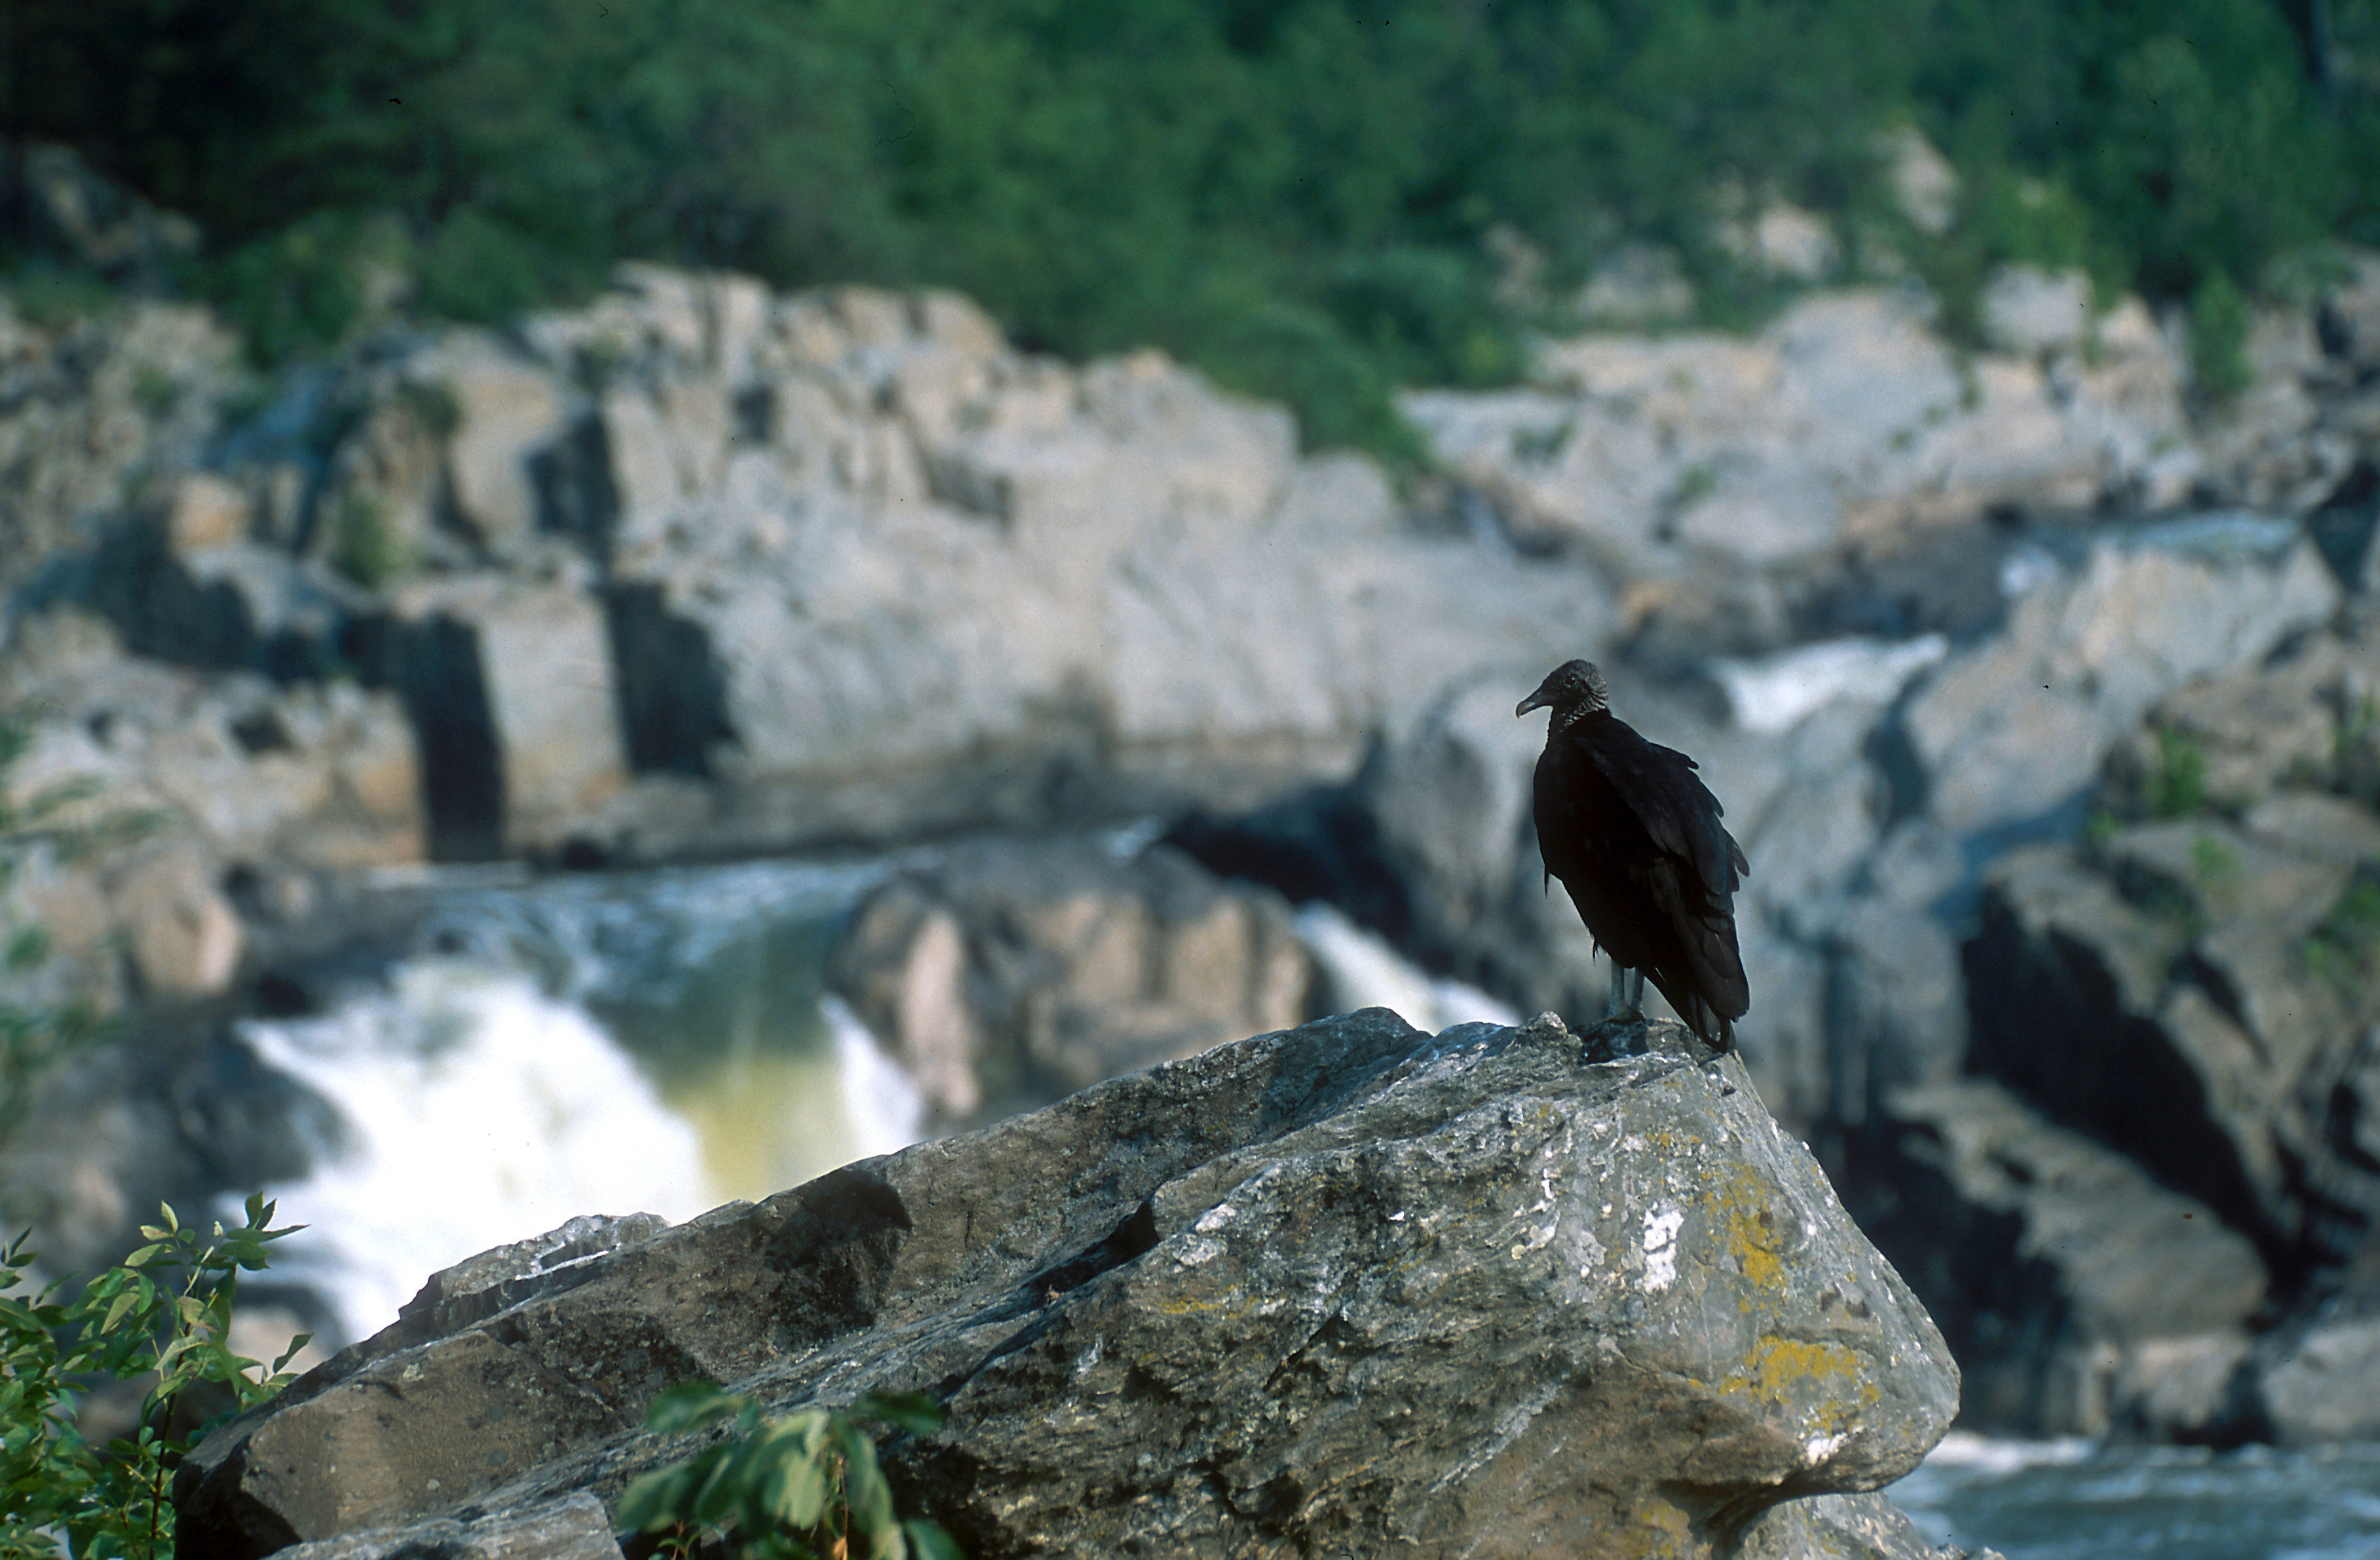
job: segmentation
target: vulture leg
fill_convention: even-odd
[[[1615,965],[1608,996],[1606,1018],[1641,1018],[1645,978],[1642,970]]]

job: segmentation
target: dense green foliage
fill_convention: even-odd
[[[640,1477],[624,1493],[617,1518],[625,1529],[665,1534],[663,1547],[683,1556],[729,1534],[743,1560],[812,1560],[819,1555],[863,1555],[875,1560],[959,1560],[961,1551],[939,1525],[928,1519],[900,1519],[863,1421],[875,1420],[898,1430],[926,1434],[941,1425],[944,1414],[931,1400],[913,1395],[865,1395],[847,1411],[813,1408],[765,1422],[756,1401],[697,1380],[663,1392],[648,1413],[648,1430],[665,1434],[693,1433],[727,1425],[730,1432],[687,1460]]]
[[[268,1263],[267,1245],[303,1227],[270,1228],[274,1205],[255,1195],[248,1200],[245,1225],[201,1234],[164,1207],[161,1225],[141,1228],[145,1245],[66,1298],[63,1280],[33,1298],[18,1292],[30,1254],[22,1237],[0,1255],[0,1560],[44,1560],[65,1550],[76,1560],[159,1560],[173,1554],[173,1515],[166,1492],[174,1464],[214,1421],[269,1399],[291,1380],[282,1370],[308,1340],[301,1335],[270,1369],[231,1353],[227,1341],[238,1271],[261,1271]],[[136,1433],[96,1447],[86,1442],[77,1424],[78,1397],[94,1382],[134,1382],[150,1381]],[[201,1405],[218,1409],[210,1419],[191,1410]]]
[[[2075,264],[2166,300],[2199,299],[2216,357],[2273,260],[2325,236],[2380,237],[2369,174],[2380,151],[2380,0],[2328,0],[2323,46],[2300,42],[2279,0],[1160,0],[1087,5],[1060,0],[89,0],[9,9],[8,122],[70,140],[158,200],[200,218],[212,246],[203,280],[274,354],[335,336],[367,306],[358,256],[412,273],[425,311],[479,320],[590,288],[618,256],[732,264],[787,285],[830,280],[955,285],[983,300],[1028,344],[1084,354],[1156,341],[1233,384],[1293,400],[1315,441],[1400,445],[1386,394],[1392,382],[1483,383],[1511,372],[1524,312],[1498,302],[1486,236],[1506,224],[1545,253],[1549,282],[1573,282],[1617,239],[1658,239],[1682,251],[1710,318],[1750,319],[1772,295],[1712,241],[1713,203],[1726,189],[1777,191],[1831,215],[1852,238],[1897,246],[1961,315],[1987,268],[2010,257]],[[1909,233],[1878,179],[1878,132],[1907,122],[1925,129],[1965,175],[1961,221],[1938,239]]]

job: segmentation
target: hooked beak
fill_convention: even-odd
[[[1554,701],[1544,686],[1540,688],[1516,705],[1515,717],[1523,716],[1534,710],[1550,706]]]

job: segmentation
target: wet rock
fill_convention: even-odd
[[[2317,1322],[2288,1329],[2259,1348],[2253,1401],[2261,1430],[2283,1444],[2313,1444],[2380,1437],[2380,1397],[2374,1397],[2374,1383],[2380,1383],[2380,1318],[2362,1317]]]
[[[1937,1318],[1964,1371],[1963,1419],[1980,1427],[2023,1435],[2101,1434],[2117,1422],[2161,1416],[2168,1432],[2194,1407],[2201,1428],[2221,1409],[2228,1366],[2215,1369],[2196,1405],[2181,1402],[2178,1351],[2205,1352],[2218,1339],[2217,1358],[2235,1360],[2245,1346],[2244,1326],[2265,1295],[2265,1274],[2253,1245],[2201,1203],[2160,1186],[2123,1155],[2051,1123],[1993,1083],[1965,1079],[1891,1093],[1857,1177],[1856,1214]]]
[[[945,1428],[888,1449],[894,1486],[977,1554],[1237,1553],[1254,1544],[1441,1554],[1638,1549],[1670,1556],[1734,1554],[1743,1527],[1781,1498],[1876,1489],[1913,1466],[1953,1414],[1957,1375],[1923,1312],[1843,1215],[1813,1163],[1765,1116],[1734,1058],[1692,1062],[1676,1030],[1462,1027],[1433,1042],[1377,1009],[1245,1042],[1097,1087],[1048,1110],[846,1169],[759,1205],[735,1204],[574,1269],[499,1313],[425,1339],[402,1324],[318,1371],[267,1411],[218,1431],[176,1476],[181,1554],[216,1560],[440,1517],[536,1510],[569,1492],[613,1502],[629,1477],[686,1452],[633,1428],[659,1389],[698,1372],[757,1392],[776,1410],[874,1389],[927,1389],[947,1405]]]
[[[621,1551],[601,1504],[591,1496],[574,1494],[529,1510],[503,1512],[468,1520],[435,1518],[395,1528],[356,1532],[294,1545],[279,1552],[290,1560],[619,1560]]]
[[[2371,821],[2349,827],[2335,798],[2312,798],[2259,811],[2273,835],[2216,818],[2180,819],[2119,831],[2087,857],[2066,847],[2035,847],[2007,857],[1986,881],[1979,933],[1964,952],[1969,990],[1993,996],[1975,1005],[1972,1065],[2006,1080],[2058,1119],[2133,1155],[2168,1183],[2199,1197],[2256,1238],[2292,1283],[2342,1259],[2337,1220],[2360,1228],[2380,1213],[2380,1186],[2327,1145],[2354,1110],[2336,1081],[2352,1074],[2357,1038],[2375,1016],[2361,924],[2346,910]]]
[[[1264,890],[1216,882],[1187,858],[1160,846],[1124,862],[1097,843],[967,847],[892,880],[860,907],[833,954],[833,983],[948,1122],[981,1119],[1057,1098],[1110,1076],[1300,1021],[1314,975],[1284,905]]]

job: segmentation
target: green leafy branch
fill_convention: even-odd
[[[756,1400],[698,1380],[664,1391],[649,1412],[647,1429],[661,1434],[688,1434],[732,1422],[732,1432],[689,1460],[641,1476],[626,1490],[617,1514],[620,1526],[643,1532],[665,1532],[662,1549],[681,1560],[710,1540],[735,1533],[744,1560],[962,1560],[962,1551],[944,1530],[929,1519],[899,1517],[878,1462],[876,1444],[859,1421],[873,1420],[911,1433],[929,1433],[944,1421],[942,1409],[918,1395],[867,1395],[846,1410],[810,1408],[765,1422]]]
[[[245,1225],[227,1230],[218,1222],[203,1236],[161,1205],[161,1224],[142,1226],[143,1246],[67,1298],[67,1279],[55,1280],[33,1298],[18,1292],[32,1256],[22,1235],[0,1255],[0,1560],[54,1560],[63,1550],[76,1560],[160,1560],[172,1553],[173,1514],[167,1496],[171,1469],[212,1424],[270,1399],[293,1379],[285,1369],[311,1335],[298,1335],[270,1369],[231,1352],[227,1342],[238,1273],[268,1266],[267,1246],[304,1226],[269,1227],[275,1207],[258,1194],[247,1199]],[[152,1377],[136,1432],[94,1448],[81,1435],[76,1414],[84,1386],[93,1379],[134,1381]],[[211,1402],[223,1408],[183,1433],[190,1407]]]

